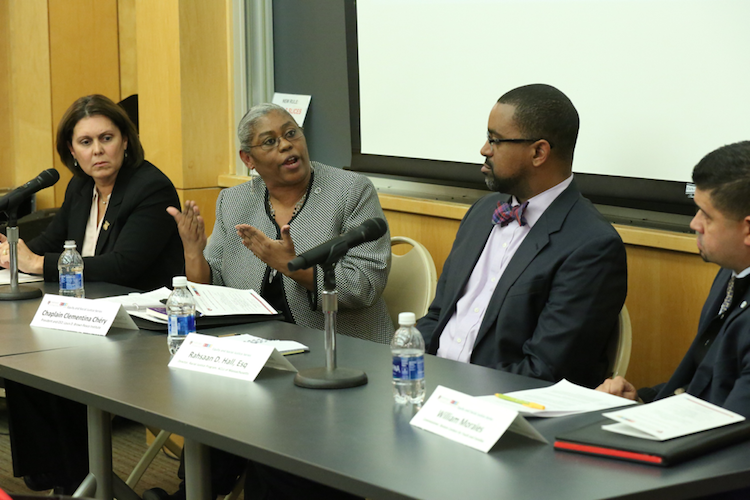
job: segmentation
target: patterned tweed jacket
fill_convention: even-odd
[[[270,268],[244,247],[234,227],[242,223],[254,226],[272,239],[280,239],[280,229],[268,213],[266,184],[257,177],[252,185],[248,182],[222,191],[217,200],[216,221],[211,238],[204,252],[212,272],[212,283],[239,289],[253,289],[263,294],[263,287],[269,282]],[[306,202],[290,223],[290,233],[298,255],[358,226],[369,218],[384,217],[375,189],[370,180],[359,174],[312,162],[314,171]],[[389,343],[394,330],[381,294],[387,281],[390,264],[390,232],[380,239],[354,247],[340,260],[335,269],[338,296],[337,333],[384,343]],[[323,289],[323,271],[316,267],[316,289],[312,293],[290,278],[283,276],[284,293],[295,324],[317,329],[324,329],[324,318],[321,308],[320,295]]]

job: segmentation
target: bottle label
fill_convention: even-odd
[[[393,379],[397,379],[405,381],[420,380],[424,378],[424,355],[418,356],[393,356],[393,362],[392,367],[393,371],[392,375]]]
[[[82,273],[75,273],[73,274],[61,274],[59,277],[59,288],[62,290],[77,290],[83,288],[83,282]]]
[[[191,333],[196,333],[195,324],[195,318],[192,314],[186,316],[169,316],[168,330],[170,335],[185,336]]]

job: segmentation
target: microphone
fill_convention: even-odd
[[[60,176],[59,172],[52,167],[40,173],[36,178],[17,188],[0,199],[0,211],[4,211],[11,210],[15,208],[26,199],[37,192],[53,185],[59,180]]]
[[[344,255],[348,250],[363,243],[373,241],[379,238],[385,234],[388,228],[386,221],[381,218],[373,218],[367,220],[359,226],[304,253],[291,260],[288,264],[289,271],[294,271],[302,269],[306,269],[315,265],[334,262]]]

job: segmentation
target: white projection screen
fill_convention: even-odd
[[[511,88],[531,83],[549,83],[570,96],[582,119],[574,166],[575,173],[681,182],[689,181],[693,165],[708,152],[724,144],[750,139],[750,0],[356,0],[361,154],[476,164],[484,161],[479,153],[486,134],[488,113],[498,97]]]

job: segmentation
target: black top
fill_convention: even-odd
[[[184,257],[183,248],[174,219],[165,211],[168,206],[180,207],[179,197],[171,181],[151,163],[145,162],[137,168],[124,167],[120,170],[115,183],[97,242],[94,256],[84,258],[84,286],[87,281],[103,281],[144,290],[148,290],[171,285],[172,277],[184,274]],[[57,263],[65,240],[75,239],[78,251],[82,250],[86,227],[90,213],[94,186],[93,178],[87,177],[73,177],[67,187],[63,205],[45,231],[27,244],[30,250],[39,255],[44,255],[44,281],[58,281]]]

